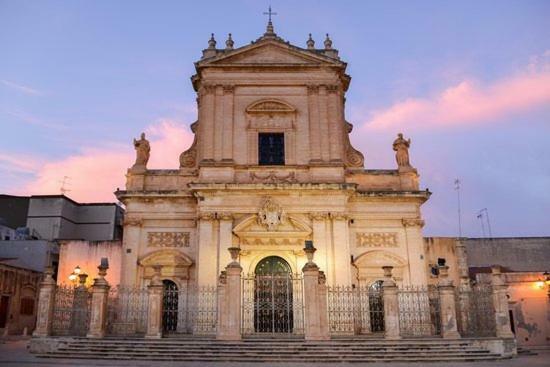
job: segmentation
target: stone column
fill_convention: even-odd
[[[223,107],[223,137],[222,142],[223,146],[222,157],[222,161],[228,163],[233,162],[233,152],[234,118],[234,85],[223,85],[223,92],[224,93],[223,100],[224,100]]]
[[[215,223],[215,215],[212,213],[201,213],[199,216],[198,230],[197,265],[197,282],[198,286],[212,286],[216,284],[218,271],[218,245],[215,240],[218,234],[214,233]]]
[[[86,335],[87,331],[86,326],[86,321],[88,310],[88,298],[89,296],[88,289],[86,286],[87,274],[82,273],[78,275],[79,279],[79,286],[75,289],[74,294],[72,315],[71,322],[71,332],[73,336],[82,336]]]
[[[220,340],[241,340],[241,276],[242,268],[238,261],[238,256],[241,248],[231,247],[229,251],[231,255],[232,262],[228,264],[225,271],[220,277],[220,284],[218,288],[219,292],[218,297],[218,328],[216,338]]]
[[[230,249],[232,246],[232,238],[233,218],[232,214],[228,213],[218,213],[219,224],[218,241],[219,249],[218,247],[219,257],[219,269],[216,270],[220,273],[223,269],[223,266],[229,264],[231,261],[230,253]]]
[[[384,338],[392,340],[401,339],[399,321],[399,312],[398,289],[396,284],[392,279],[392,266],[384,266],[383,269],[385,278],[382,287],[383,293],[384,313],[385,331]]]
[[[319,104],[319,127],[321,148],[321,159],[327,163],[330,159],[330,152],[329,147],[330,143],[329,130],[328,109],[327,104],[328,100],[327,95],[327,90],[326,86],[321,85],[319,89],[319,94],[317,99]]]
[[[198,141],[201,142],[200,149],[200,158],[202,163],[207,162],[213,162],[214,158],[214,137],[215,131],[214,127],[215,121],[215,94],[216,86],[212,85],[203,85],[200,89],[200,94],[199,127],[200,136],[198,137]]]
[[[136,285],[137,279],[137,272],[138,256],[141,232],[142,220],[141,218],[133,217],[131,213],[127,213],[124,222],[123,246],[121,257],[121,276],[120,285],[132,287]]]
[[[440,301],[441,336],[446,339],[455,339],[460,338],[460,334],[458,332],[457,325],[455,295],[455,288],[452,281],[448,277],[448,266],[444,265],[439,267],[439,276],[438,289]]]
[[[55,302],[56,283],[52,276],[54,271],[51,267],[47,267],[44,272],[44,278],[40,284],[37,314],[37,318],[36,327],[33,333],[33,337],[46,337],[51,335],[52,324],[53,320],[53,314]]]
[[[496,336],[502,338],[514,338],[514,335],[511,329],[509,313],[508,299],[506,295],[507,287],[503,279],[500,266],[491,266],[492,276],[493,300],[495,310],[496,332]]]
[[[311,241],[306,241],[306,245],[304,249],[307,255],[308,261],[302,269],[304,277],[304,296],[305,340],[326,340],[330,339],[327,311],[326,282],[324,274],[320,272],[319,268],[313,261],[313,257],[315,250]]]
[[[161,266],[153,266],[154,273],[150,283],[148,286],[148,310],[147,329],[145,337],[147,339],[157,339],[162,338],[162,325],[163,303],[163,284],[161,280]]]
[[[92,293],[91,310],[90,323],[87,338],[103,338],[106,332],[107,310],[107,304],[110,287],[108,283],[105,279],[105,276],[108,268],[106,264],[101,264],[99,267],[98,278],[94,278],[94,283],[92,287]]]

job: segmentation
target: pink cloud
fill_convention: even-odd
[[[410,98],[396,103],[385,109],[374,111],[363,126],[368,129],[393,129],[403,127],[414,127],[425,128],[484,123],[504,118],[510,115],[519,113],[550,105],[550,61],[542,61],[538,59],[528,65],[527,70],[486,85],[472,80],[465,80],[444,90],[431,98]],[[549,59],[548,51],[543,58]]]
[[[67,195],[77,201],[88,202],[115,201],[116,199],[113,193],[116,189],[125,187],[125,173],[135,160],[135,155],[132,143],[132,137],[128,137],[127,147],[118,146],[106,148],[92,147],[83,148],[81,153],[56,161],[45,162],[37,167],[35,177],[25,184],[17,193],[21,195],[54,194],[59,194],[61,183],[64,176],[68,176],[66,188],[70,190]],[[192,134],[187,126],[170,120],[160,120],[159,122],[147,128],[145,132],[151,144],[151,156],[148,166],[150,168],[179,168],[178,155],[192,143]],[[32,163],[25,161],[20,165],[24,168],[33,167]],[[140,134],[136,131],[136,137]]]

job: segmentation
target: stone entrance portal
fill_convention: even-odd
[[[243,278],[243,334],[257,333],[284,334],[303,334],[303,314],[302,277],[293,274],[290,266],[283,258],[276,256],[269,256],[260,261],[255,269],[255,273]]]

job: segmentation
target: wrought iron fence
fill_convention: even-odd
[[[400,332],[401,336],[407,336],[411,337],[420,336],[428,336],[441,335],[440,305],[439,294],[436,287],[430,286],[402,286],[398,291],[399,316]]]
[[[147,325],[148,309],[148,293],[146,288],[118,286],[110,289],[107,307],[107,334],[114,335],[134,335],[145,334]]]
[[[457,288],[456,297],[457,323],[460,334],[464,337],[487,337],[496,336],[495,313],[492,288],[491,284],[479,284],[471,286],[462,286]]]
[[[242,277],[242,334],[283,334],[304,335],[303,294],[303,277],[299,274],[283,274],[250,275]]]
[[[373,287],[361,286],[357,287],[349,286],[327,286],[328,302],[328,306],[329,326],[331,334],[359,334],[384,331],[384,313],[382,293],[379,287]]]
[[[53,310],[52,331],[52,335],[75,336],[85,336],[89,328],[91,304],[91,292],[86,287],[80,287],[76,288],[71,285],[60,285],[56,287],[55,301]]]
[[[217,320],[217,290],[216,286],[204,286],[184,285],[179,288],[175,286],[169,286],[165,287],[163,297],[163,330],[165,334],[213,334],[216,332]]]

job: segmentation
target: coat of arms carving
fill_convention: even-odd
[[[270,231],[276,230],[278,226],[282,223],[286,221],[286,214],[279,204],[275,203],[271,198],[267,198],[264,203],[258,214],[258,223],[267,227],[267,230]]]

